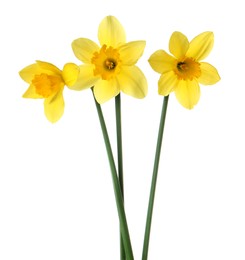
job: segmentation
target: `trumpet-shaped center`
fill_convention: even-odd
[[[201,74],[200,63],[196,62],[193,58],[185,58],[182,60],[177,61],[175,70],[174,71],[177,76],[178,76],[178,79],[189,80],[193,80],[193,78],[197,78],[200,77]]]
[[[58,76],[48,75],[44,73],[38,75],[36,75],[32,81],[32,83],[35,87],[37,95],[38,94],[45,98],[47,98],[56,93],[61,89],[63,83],[61,77]]]
[[[117,49],[112,48],[111,45],[108,49],[106,45],[103,45],[100,50],[99,52],[95,52],[91,60],[91,63],[95,65],[94,74],[95,76],[100,75],[103,80],[109,80],[114,77],[118,72],[119,74],[121,64],[120,55]]]

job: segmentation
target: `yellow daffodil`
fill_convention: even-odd
[[[204,32],[197,36],[190,42],[188,40],[186,36],[179,32],[174,32],[171,37],[169,43],[169,50],[173,57],[161,49],[152,54],[149,60],[151,67],[158,73],[162,74],[158,82],[158,93],[161,95],[166,96],[174,91],[177,99],[180,103],[180,104],[186,108],[191,109],[198,103],[200,96],[200,90],[199,83],[206,85],[211,85],[216,83],[221,79],[215,67],[205,62],[200,61],[206,58],[212,49],[214,41],[214,36],[212,32]]]
[[[142,98],[146,96],[147,92],[147,82],[145,77],[141,70],[135,65],[136,63],[143,53],[145,46],[145,41],[134,41],[126,43],[126,37],[124,29],[118,20],[112,16],[106,16],[99,25],[98,33],[98,37],[101,47],[100,47],[94,42],[86,38],[80,38],[73,41],[72,46],[75,56],[85,64],[80,66],[80,75],[76,84],[71,87],[71,89],[78,90],[94,87],[94,94],[96,99],[99,103],[103,103],[112,98],[118,95],[120,91],[137,98]]]
[[[65,64],[62,71],[55,66],[53,64],[41,61],[36,61],[36,63],[28,66],[19,72],[21,78],[25,81],[30,85],[26,92],[23,95],[24,98],[44,99],[44,111],[46,116],[49,121],[53,123],[59,120],[63,114],[64,110],[64,106],[63,91],[65,85],[69,86],[73,85],[76,81],[78,77],[79,73],[79,67],[73,63],[69,63]]]

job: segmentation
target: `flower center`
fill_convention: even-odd
[[[109,70],[111,70],[115,69],[116,65],[117,65],[116,62],[116,61],[108,59],[104,62],[104,67]]]
[[[61,77],[58,76],[48,75],[44,73],[38,75],[36,75],[32,81],[32,83],[35,87],[37,95],[38,94],[45,98],[47,98],[52,95],[58,92],[62,86],[62,82],[63,84]]]
[[[103,45],[100,50],[99,52],[95,52],[91,60],[91,63],[95,65],[94,74],[94,76],[100,75],[103,80],[109,80],[115,76],[120,70],[120,63],[121,65],[120,55],[117,49],[115,49],[110,46],[108,49],[106,45]]]
[[[177,61],[176,67],[174,71],[175,73],[178,77],[178,79],[189,80],[193,80],[193,78],[197,78],[200,77],[201,74],[200,63],[196,62],[193,58],[184,58],[183,60],[179,61]]]

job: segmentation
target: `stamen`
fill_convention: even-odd
[[[110,59],[107,59],[104,64],[106,69],[111,70],[115,69],[116,65],[116,62]]]
[[[177,65],[178,70],[183,71],[188,69],[188,67],[186,63],[184,62],[179,62]]]

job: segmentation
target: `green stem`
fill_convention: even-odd
[[[158,169],[160,158],[161,148],[162,144],[162,140],[163,134],[166,115],[169,96],[165,96],[163,102],[161,116],[158,135],[156,150],[155,155],[155,159],[154,163],[152,179],[150,192],[148,208],[147,215],[145,230],[144,242],[142,256],[142,260],[147,260],[148,256],[148,250],[149,246],[150,234],[152,218],[154,202],[156,186],[157,181]]]
[[[97,111],[103,135],[106,148],[109,162],[110,166],[113,185],[116,202],[118,213],[120,224],[121,233],[126,254],[127,260],[134,260],[132,248],[127,224],[126,215],[124,209],[124,207],[122,195],[120,187],[116,169],[112,151],[108,134],[100,104],[97,102],[95,98],[94,98]]]
[[[120,186],[121,188],[122,196],[124,199],[124,191],[123,172],[123,163],[122,144],[122,138],[121,119],[121,103],[120,94],[118,94],[115,99],[116,120],[117,138],[117,143],[118,161],[118,174]]]
[[[115,98],[115,102],[116,120],[117,140],[117,145],[118,165],[118,173],[119,183],[123,200],[124,200],[124,190],[123,171],[123,163],[122,144],[122,137],[121,118],[121,103],[120,92]],[[121,260],[125,260],[126,259],[124,247],[121,233],[120,231],[120,258]]]

